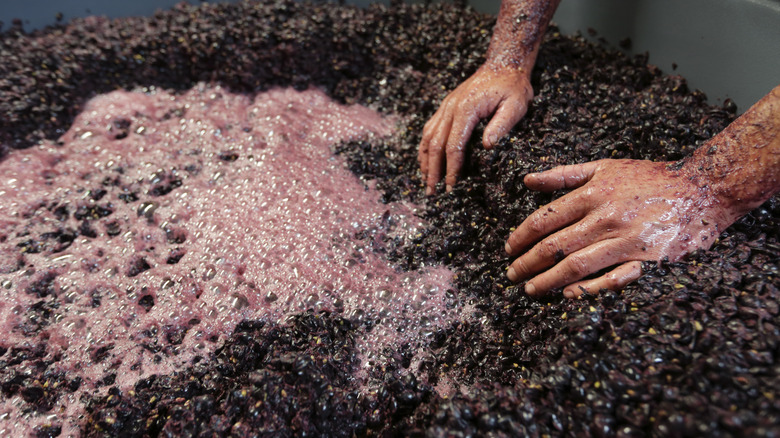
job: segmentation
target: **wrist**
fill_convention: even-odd
[[[722,151],[728,146],[721,143],[723,136],[716,136],[698,149],[689,157],[680,162],[671,164],[670,167],[679,169],[679,176],[688,180],[698,192],[699,202],[703,206],[717,211],[719,218],[718,223],[722,226],[721,231],[736,220],[760,205],[771,197],[771,193],[766,193],[760,189],[754,178],[757,170],[748,164],[742,163],[738,165],[724,157]]]
[[[496,70],[511,70],[520,72],[530,77],[530,73],[534,66],[538,51],[538,43],[534,43],[532,47],[520,46],[513,44],[506,44],[503,40],[499,39],[498,41],[493,41],[486,54],[486,58],[484,65]]]
[[[493,76],[505,78],[518,83],[530,83],[532,63],[531,66],[524,62],[511,62],[504,60],[486,60],[484,64],[478,69],[483,73]]]

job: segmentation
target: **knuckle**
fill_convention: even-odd
[[[446,144],[446,152],[448,156],[448,158],[454,158],[458,157],[463,154],[463,149],[461,145],[457,143]]]
[[[450,95],[442,102],[441,109],[444,113],[450,113],[453,109],[459,107],[461,99],[459,97],[456,93]]]
[[[428,154],[433,155],[438,155],[442,149],[442,146],[440,142],[435,139],[429,143],[428,148]]]
[[[544,232],[545,228],[545,219],[542,215],[537,212],[534,212],[527,218],[528,228],[531,233],[536,234],[540,234]]]
[[[563,182],[564,186],[565,187],[566,187],[567,175],[567,171],[565,166],[560,166],[553,169],[552,170],[552,174],[557,181]]]
[[[513,232],[512,232],[509,237],[508,236],[507,242],[511,247],[516,249],[521,242],[521,238],[520,234],[517,230]]]
[[[435,128],[438,124],[439,118],[440,116],[438,112],[427,121],[423,127],[423,138],[429,138],[434,134]]]
[[[608,201],[603,204],[603,207],[601,213],[603,217],[613,222],[617,221],[621,219],[625,213],[625,208],[618,206],[612,201]]]
[[[550,259],[561,258],[563,255],[563,251],[561,247],[560,243],[558,239],[554,237],[550,237],[543,242],[540,248],[541,255],[542,255],[546,258],[552,258]]]
[[[586,170],[584,166],[578,166],[577,169],[577,178],[583,180],[587,178],[587,174]]]
[[[619,218],[622,213],[619,213],[616,209],[612,208],[606,208],[602,213],[601,217],[605,224],[611,225],[617,222]]]
[[[598,190],[591,184],[591,185],[586,186],[586,189],[582,191],[582,197],[586,200],[591,200],[595,198],[598,194]]]
[[[514,107],[522,107],[526,105],[526,98],[527,94],[522,90],[518,89],[519,90],[514,90],[509,93],[512,93],[507,96],[505,103]]]
[[[512,114],[508,115],[513,118],[520,117],[522,117],[527,111],[527,106],[525,102],[521,101],[516,101],[512,108]]]
[[[589,264],[586,258],[581,255],[577,254],[573,254],[568,257],[567,262],[567,267],[570,274],[572,278],[575,277],[579,278],[583,277],[589,273]]]
[[[522,278],[526,278],[530,273],[526,265],[522,260],[518,259],[511,265],[518,277]]]

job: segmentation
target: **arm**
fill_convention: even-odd
[[[508,239],[505,250],[512,256],[533,245],[531,249],[514,261],[507,272],[512,281],[528,280],[525,287],[528,295],[537,296],[562,286],[566,297],[578,296],[584,291],[621,288],[641,275],[641,261],[668,258],[674,262],[698,248],[708,249],[723,230],[740,217],[763,203],[780,190],[780,85],[720,133],[703,145],[685,160],[675,163],[660,163],[632,160],[604,160],[558,168],[526,176],[525,183],[530,189],[548,191],[571,187],[575,190],[532,213]],[[614,265],[616,269],[601,277],[583,280],[587,276]]]
[[[759,206],[780,190],[780,85],[755,104],[744,114],[706,144],[695,151],[690,158],[684,160],[682,170],[688,173],[692,182],[696,183],[701,190],[707,190],[735,215],[734,220]]]
[[[485,62],[477,72],[446,97],[435,114],[425,125],[418,155],[422,173],[427,186],[426,193],[431,195],[446,166],[445,183],[449,191],[455,183],[463,163],[465,145],[479,120],[494,115],[484,132],[483,144],[487,149],[496,144],[525,114],[533,93],[530,83],[530,73],[535,61],[543,35],[560,0],[503,0]]]

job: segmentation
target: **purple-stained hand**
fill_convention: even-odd
[[[680,171],[670,170],[669,163],[628,160],[603,160],[583,164],[559,167],[545,172],[527,175],[524,182],[530,189],[548,191],[569,188],[576,189],[530,215],[512,234],[506,244],[506,251],[512,255],[533,245],[531,249],[513,262],[508,271],[508,276],[513,282],[534,277],[525,284],[528,295],[538,296],[556,288],[565,287],[564,296],[575,297],[585,290],[618,289],[641,276],[641,261],[668,258],[675,260],[698,248],[709,248],[723,229],[735,220],[734,215],[721,210],[718,202],[694,184]],[[616,269],[595,279],[582,280],[586,276],[615,265]]]
[[[444,173],[447,192],[451,190],[457,179],[463,165],[466,145],[476,124],[482,119],[492,117],[485,130],[482,141],[484,147],[491,148],[526,114],[533,92],[530,82],[530,75],[546,28],[560,0],[502,0],[501,6],[485,62],[474,74],[446,97],[435,114],[425,125],[419,149],[418,158],[427,194],[431,195]]]
[[[681,162],[671,163],[630,160],[604,160],[560,167],[544,172],[526,175],[524,182],[530,189],[545,191],[568,189],[574,190],[531,214],[510,236],[505,249],[511,256],[526,251],[510,265],[507,274],[512,281],[527,280],[525,290],[530,296],[540,296],[554,289],[562,288],[566,297],[576,297],[584,291],[596,292],[601,289],[620,289],[641,275],[641,261],[668,259],[674,261],[699,248],[708,249],[725,228],[780,190],[780,87],[777,87],[721,132]],[[585,278],[613,265],[613,271],[595,278]]]
[[[525,115],[529,102],[533,97],[533,91],[527,74],[516,68],[496,68],[483,65],[477,72],[446,97],[437,111],[424,127],[422,140],[419,149],[418,159],[427,188],[427,194],[431,194],[446,168],[445,184],[448,192],[455,183],[463,164],[466,143],[479,120],[493,116],[484,132],[482,142],[485,148],[491,148]]]

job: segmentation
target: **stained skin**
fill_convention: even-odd
[[[575,297],[586,291],[621,288],[641,275],[641,261],[668,259],[674,261],[699,248],[708,249],[724,229],[740,217],[763,203],[780,190],[780,85],[724,130],[699,148],[689,157],[677,163],[636,160],[604,160],[555,168],[545,172],[526,175],[524,182],[532,190],[549,191],[571,188],[573,191],[532,213],[510,236],[506,245],[506,252],[513,256],[532,247],[512,263],[507,272],[511,281],[528,280],[524,288],[529,295],[540,296],[553,289],[564,287],[564,296]],[[618,265],[611,272],[593,279],[583,279],[601,270]]]
[[[463,164],[466,144],[476,124],[482,119],[493,116],[483,134],[483,146],[490,150],[526,113],[534,92],[530,83],[530,75],[546,28],[560,0],[544,1],[504,0],[501,6],[485,63],[469,78],[445,98],[437,111],[424,127],[418,155],[427,194],[432,195],[444,172],[446,188],[449,192],[456,182]]]
[[[532,247],[508,268],[507,275],[513,281],[529,280],[524,288],[529,295],[538,296],[565,285],[564,296],[575,297],[586,291],[621,288],[641,275],[641,261],[665,259],[676,260],[698,248],[708,249],[725,228],[778,191],[778,136],[780,91],[776,87],[744,115],[685,160],[678,163],[658,163],[628,160],[607,160],[557,168],[546,172],[527,175],[524,181],[530,189],[546,191],[571,188],[576,190],[530,215],[510,237],[506,245],[507,254],[514,255]],[[507,0],[502,3],[486,60],[476,73],[445,98],[437,112],[425,125],[418,155],[427,194],[432,194],[444,171],[447,192],[451,190],[463,165],[465,145],[479,120],[493,115],[483,135],[483,147],[490,148],[525,115],[533,93],[530,83],[530,75],[542,37],[559,1]],[[595,272],[617,265],[612,271],[595,279],[582,280]]]

